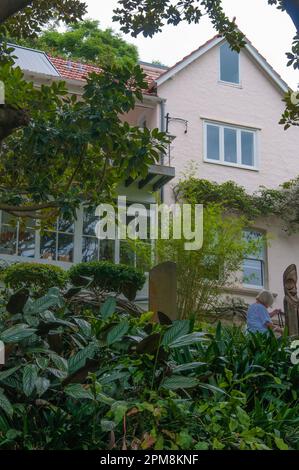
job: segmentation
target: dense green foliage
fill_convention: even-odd
[[[175,220],[168,240],[161,237],[155,241],[155,251],[156,255],[153,261],[150,247],[141,241],[132,245],[140,259],[146,259],[145,263],[154,265],[161,262],[171,261],[176,263],[177,277],[177,296],[178,314],[181,319],[193,317],[200,318],[208,311],[216,308],[221,301],[224,290],[236,283],[242,282],[242,266],[244,259],[248,254],[253,255],[261,249],[261,243],[265,243],[265,239],[258,242],[244,238],[244,231],[248,226],[248,220],[243,216],[227,215],[219,204],[207,204],[205,199],[203,208],[202,227],[202,244],[200,249],[185,250],[185,243],[190,240],[186,240],[185,233],[179,240],[175,235]],[[186,202],[195,203],[193,199],[185,198]],[[197,234],[201,231],[199,220]],[[199,205],[203,202],[199,200]]]
[[[0,208],[16,215],[46,218],[55,217],[62,213],[67,218],[72,218],[82,199],[92,206],[111,200],[117,185],[129,176],[134,178],[138,175],[146,176],[149,165],[155,163],[165,151],[166,137],[157,129],[149,130],[131,126],[126,122],[122,122],[121,116],[134,108],[136,99],[142,100],[142,90],[145,86],[143,73],[139,66],[113,66],[102,67],[101,74],[89,74],[82,97],[68,96],[64,82],[55,82],[49,87],[34,88],[32,83],[25,82],[21,70],[13,67],[11,61],[0,68],[0,80],[4,81],[6,92],[6,105],[14,109],[19,106],[30,110],[27,125],[11,133],[11,128],[6,115],[2,115],[8,134],[0,150],[1,167],[0,172]]]
[[[5,268],[1,273],[1,280],[7,287],[12,289],[27,288],[32,289],[40,294],[48,291],[51,287],[55,287],[63,288],[66,284],[68,279],[68,275],[66,271],[59,267],[54,265],[37,263],[28,263],[25,262],[13,264]]]
[[[154,34],[162,31],[162,27],[166,24],[178,25],[182,20],[191,23],[198,23],[204,14],[208,15],[212,23],[219,33],[224,35],[234,49],[239,51],[244,44],[244,35],[237,30],[235,23],[228,18],[223,11],[221,0],[214,1],[204,0],[200,2],[196,0],[187,0],[176,2],[169,0],[146,0],[141,3],[137,0],[119,0],[118,8],[115,11],[114,21],[120,22],[122,31],[126,33],[130,33],[135,37],[142,32],[144,36],[152,37]]]
[[[69,271],[69,278],[75,286],[81,286],[87,284],[91,288],[101,292],[111,292],[119,294],[122,293],[130,300],[134,299],[138,290],[142,289],[145,282],[145,276],[134,268],[126,265],[111,263],[107,261],[92,261],[90,262],[83,262],[72,266]]]
[[[218,183],[198,178],[192,175],[179,182],[175,189],[175,194],[178,199],[207,206],[212,205],[217,205],[228,212],[244,215],[250,222],[260,217],[269,217],[273,215],[280,219],[284,229],[289,232],[297,231],[299,227],[299,178],[283,183],[276,189],[271,189],[262,187],[257,191],[251,194],[247,193],[245,188],[232,181],[227,181],[223,183]]]
[[[8,34],[13,36],[24,37],[37,36],[41,29],[51,21],[62,21],[67,24],[74,22],[81,19],[87,11],[87,7],[86,3],[80,0],[33,0],[23,1],[23,2],[11,0],[9,7],[11,16],[7,17],[5,13],[7,6],[1,8],[0,19],[0,25],[4,19],[5,20],[4,25]],[[18,8],[19,6],[26,7],[22,9]]]
[[[52,55],[64,57],[89,63],[94,65],[99,64],[115,63],[119,65],[137,64],[138,56],[137,48],[123,40],[119,34],[114,33],[111,29],[101,30],[98,21],[94,20],[84,20],[84,21],[72,24],[63,32],[53,28],[42,32],[38,37],[20,40],[16,40],[18,44],[42,50]]]
[[[245,335],[238,329],[222,329],[219,324],[216,331],[204,332],[196,330],[191,321],[177,321],[172,323],[163,316],[158,323],[150,323],[151,314],[144,314],[139,318],[133,318],[125,314],[115,313],[115,301],[110,298],[97,314],[84,319],[74,313],[56,289],[52,288],[46,296],[36,300],[21,298],[17,291],[9,300],[10,310],[13,304],[19,313],[13,315],[8,313],[4,302],[0,316],[0,339],[6,344],[6,364],[0,371],[0,449],[234,449],[299,449],[298,419],[298,366],[293,366],[290,360],[291,350],[287,337],[279,341],[273,336]]]

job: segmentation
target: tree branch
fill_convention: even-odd
[[[15,206],[7,204],[0,203],[0,210],[3,210],[7,212],[18,212],[22,213],[27,212],[38,211],[51,208],[58,208],[59,206],[57,202],[53,201],[54,202],[50,202],[46,203],[27,206]]]
[[[55,209],[55,210],[45,213],[44,214],[37,211],[35,212],[27,212],[9,211],[5,211],[8,213],[13,216],[21,218],[30,218],[38,220],[48,220],[54,217],[58,217],[59,213],[59,209]]]
[[[1,0],[0,11],[0,23],[2,23],[11,16],[23,9],[27,6],[32,3],[32,0]]]

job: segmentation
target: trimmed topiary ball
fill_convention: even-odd
[[[146,279],[144,275],[134,268],[120,264],[115,264],[105,261],[93,261],[91,262],[85,262],[72,266],[69,271],[69,275],[70,279],[75,286],[80,286],[89,285],[89,287],[99,292],[112,292],[125,295],[130,300],[134,300],[138,290],[142,289]]]
[[[68,280],[68,273],[60,267],[54,265],[35,263],[23,262],[19,263],[13,264],[5,268],[1,273],[1,279],[7,287],[14,289],[25,287],[41,294],[45,293],[52,287],[64,288]]]

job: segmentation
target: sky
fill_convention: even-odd
[[[267,0],[223,0],[224,11],[232,19],[235,15],[238,26],[259,51],[290,86],[295,89],[299,82],[299,72],[290,67],[286,67],[287,61],[285,53],[291,50],[292,40],[296,33],[295,27],[287,14],[278,10],[273,6],[268,5]],[[141,35],[136,38],[122,34],[123,38],[137,46],[140,60],[148,62],[158,60],[169,67],[216,34],[209,20],[205,15],[196,26],[183,23],[177,26],[165,26],[162,32],[157,34],[152,38],[145,38]],[[88,6],[88,17],[99,20],[102,28],[110,27],[116,32],[120,32],[119,24],[112,21],[113,9],[117,6],[118,0],[85,0]]]

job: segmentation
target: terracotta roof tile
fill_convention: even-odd
[[[67,79],[75,80],[79,80],[83,81],[89,73],[94,72],[101,72],[99,67],[74,61],[48,55],[49,59],[56,69],[62,78]],[[165,69],[153,65],[141,64],[141,67],[146,75],[145,81],[148,85],[148,89],[144,93],[156,94],[155,82],[158,77],[163,73]]]

